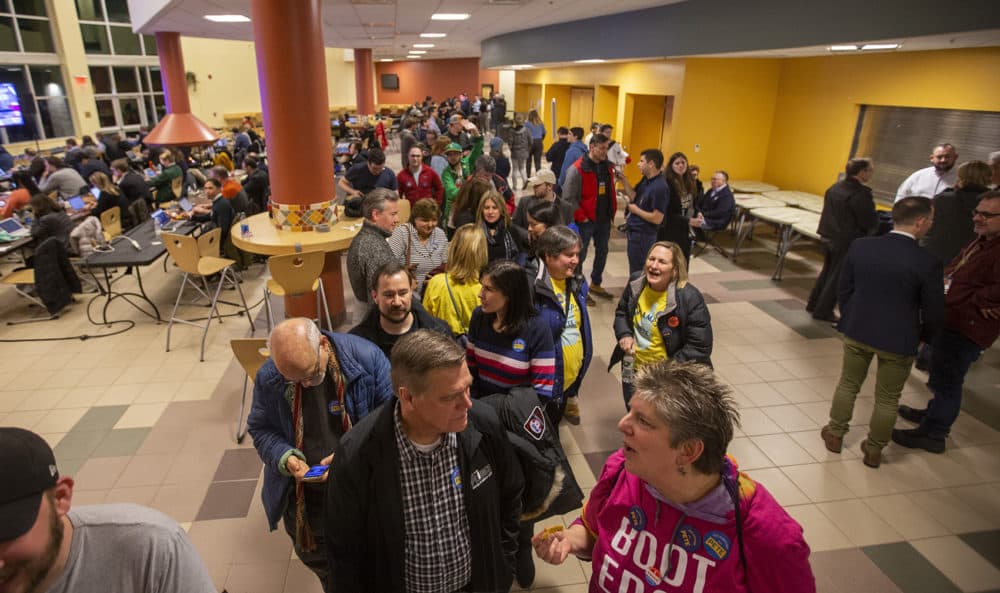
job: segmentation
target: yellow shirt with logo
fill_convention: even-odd
[[[582,337],[582,317],[579,307],[571,295],[567,295],[565,280],[550,279],[558,302],[562,310],[567,313],[566,318],[566,322],[561,335],[561,341],[563,364],[563,384],[564,388],[568,387],[576,380],[583,365],[584,353],[584,345]],[[567,312],[567,298],[569,303],[569,311]]]
[[[665,310],[667,305],[667,291],[656,291],[646,285],[639,297],[633,319],[633,334],[635,342],[634,366],[637,370],[644,365],[666,360],[668,357],[665,343],[656,322],[657,316]]]

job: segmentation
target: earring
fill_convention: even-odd
[[[686,476],[687,472],[686,468],[682,465],[678,465],[677,467],[678,471],[682,476]]]

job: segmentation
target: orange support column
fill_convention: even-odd
[[[179,32],[158,32],[155,34],[160,67],[160,76],[164,90],[167,113],[147,136],[145,142],[151,145],[188,146],[207,144],[216,141],[218,137],[214,130],[195,117],[191,112]]]
[[[374,73],[372,53],[372,49],[368,48],[354,49],[355,67],[355,75],[357,110],[359,114],[368,115],[375,115],[374,86],[373,78]]]
[[[273,223],[282,230],[296,232],[314,232],[315,225],[335,222],[335,182],[329,128],[329,111],[325,55],[322,31],[321,0],[251,0],[251,10],[270,177]],[[328,252],[323,277],[328,304],[336,325],[345,317],[340,252]],[[299,297],[285,301],[287,315],[315,316],[315,299]]]

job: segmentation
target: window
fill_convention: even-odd
[[[75,0],[86,53],[94,55],[139,56],[156,56],[155,40],[152,36],[135,34],[132,30],[128,10],[127,0]]]
[[[0,0],[0,51],[43,53],[55,53],[55,48],[50,23],[47,16],[44,0]]]
[[[166,113],[159,68],[147,66],[99,66],[91,65],[89,69],[92,86],[95,95],[99,125],[102,129],[109,128],[131,131],[136,129],[141,125],[154,125]]]
[[[16,88],[24,119],[24,125],[0,127],[0,143],[8,143],[74,136],[75,132],[66,95],[66,90],[60,66],[56,65],[22,65],[0,64],[0,82],[12,83]]]

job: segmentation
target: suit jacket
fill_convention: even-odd
[[[838,248],[845,251],[854,239],[872,234],[877,228],[878,221],[871,190],[852,177],[848,177],[832,185],[825,194],[824,206],[818,227],[818,234]]]
[[[880,350],[907,356],[915,355],[920,341],[929,343],[943,325],[944,314],[943,267],[941,262],[921,248],[913,238],[897,233],[859,239],[852,243],[842,269],[838,297],[841,313],[840,330],[847,337]]]
[[[717,191],[711,189],[696,201],[696,208],[703,216],[706,224],[701,228],[712,231],[723,230],[729,223],[735,209],[735,201],[731,189],[728,185]]]

